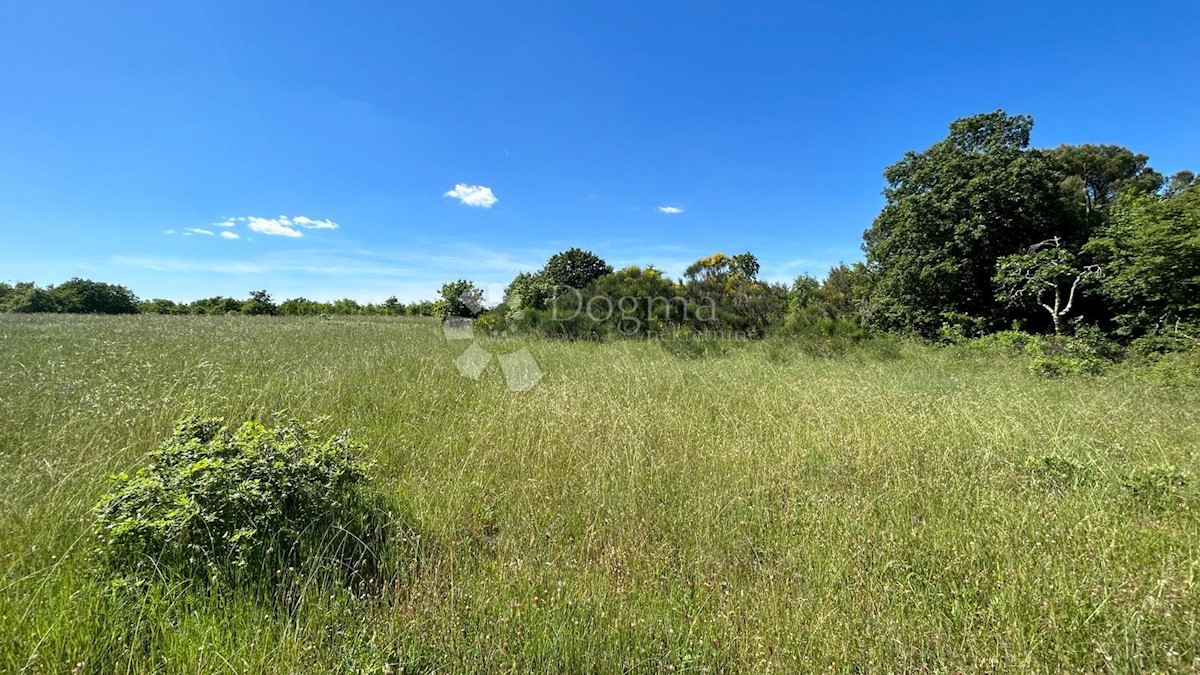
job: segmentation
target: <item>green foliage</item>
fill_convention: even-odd
[[[554,293],[553,286],[545,274],[539,272],[535,274],[523,272],[517,275],[506,289],[504,303],[513,311],[518,311],[524,309],[545,309],[548,301],[552,298]]]
[[[990,354],[1009,356],[1017,356],[1028,352],[1032,343],[1040,341],[1039,337],[1020,331],[1011,330],[1007,331],[1000,331],[969,340],[964,342],[964,346],[969,349]]]
[[[475,318],[474,329],[486,335],[501,335],[510,329],[510,316],[512,316],[512,309],[505,303],[501,303],[495,307],[488,309]]]
[[[789,314],[798,314],[819,303],[821,292],[821,282],[814,277],[806,274],[798,277],[794,280],[788,294],[788,308]]]
[[[684,278],[688,284],[695,284],[705,282],[713,282],[722,283],[731,280],[752,281],[756,279],[759,268],[759,264],[755,256],[748,252],[731,256],[719,252],[700,259],[694,262],[685,269]]]
[[[134,314],[139,312],[138,300],[130,290],[122,286],[78,278],[73,278],[57,286],[39,287],[30,282],[19,283],[14,286],[6,284],[0,285],[0,311],[19,313],[67,313],[90,314]]]
[[[1064,177],[1063,187],[1068,197],[1084,215],[1085,223],[1094,226],[1102,216],[1105,208],[1123,194],[1148,194],[1158,190],[1164,181],[1162,175],[1147,166],[1148,158],[1145,154],[1137,154],[1121,146],[1088,144],[1073,146],[1065,144],[1046,153]]]
[[[240,311],[244,314],[249,315],[274,315],[278,313],[278,307],[274,302],[272,298],[266,290],[251,291],[249,298],[241,303]]]
[[[1188,472],[1171,465],[1156,465],[1148,467],[1136,469],[1125,474],[1120,481],[1129,495],[1137,504],[1155,510],[1177,509],[1187,506],[1192,495],[1187,490],[1192,481],[1192,475]]]
[[[1155,195],[1126,195],[1113,205],[1108,222],[1084,249],[1106,268],[1101,291],[1110,305],[1117,334],[1129,339],[1164,329],[1178,322],[1200,324],[1200,187],[1190,187],[1164,199]]]
[[[271,429],[253,420],[233,431],[220,421],[192,416],[178,422],[173,433],[135,474],[114,476],[112,490],[96,507],[97,556],[106,567],[127,578],[147,580],[164,575],[209,580],[217,574],[255,582],[270,582],[279,569],[306,566],[318,560],[350,574],[364,574],[377,562],[375,550],[385,534],[383,512],[370,488],[364,448],[343,433],[322,441],[312,426],[288,419]]]
[[[1200,389],[1200,349],[1193,349],[1189,351],[1178,351],[1156,355],[1150,363],[1139,367],[1138,374],[1145,378],[1169,387],[1178,388]]]
[[[189,313],[195,314],[212,315],[217,315],[236,314],[241,312],[242,307],[242,303],[234,298],[222,296],[217,296],[209,298],[199,299],[189,304]]]
[[[539,275],[552,287],[559,286],[575,289],[583,289],[596,280],[614,271],[610,265],[590,251],[573,248],[554,255],[549,259]]]
[[[867,322],[876,327],[935,336],[945,314],[954,313],[980,318],[988,327],[1010,323],[1015,316],[993,298],[992,281],[997,259],[1052,236],[1069,222],[1053,164],[1039,151],[1028,149],[1032,118],[998,111],[954,121],[948,137],[921,153],[910,152],[886,170],[885,207],[863,238],[872,285],[865,305]]]
[[[1056,454],[1026,457],[1025,465],[1035,479],[1048,486],[1060,489],[1071,488],[1092,485],[1098,480],[1092,469],[1066,457]]]
[[[1062,247],[1058,236],[1036,245],[1024,252],[1003,256],[999,259],[994,280],[998,288],[996,295],[998,300],[1012,306],[1033,305],[1043,308],[1050,314],[1055,334],[1061,333],[1062,319],[1070,314],[1084,285],[1100,274],[1099,266],[1084,266],[1079,263],[1075,254]]]
[[[122,286],[76,278],[52,288],[52,292],[57,298],[59,311],[70,313],[133,314],[138,313],[137,297],[128,289]]]
[[[460,280],[442,285],[440,290],[441,304],[438,309],[440,316],[467,317],[474,317],[480,314],[484,309],[483,292],[472,282],[465,280]]]
[[[165,299],[157,298],[155,299],[141,301],[139,304],[139,311],[144,314],[179,315],[188,314],[188,305]]]
[[[1056,336],[1030,341],[1025,348],[1025,353],[1031,357],[1029,366],[1030,372],[1040,376],[1050,378],[1081,375],[1097,375],[1103,373],[1111,363],[1107,348],[1090,340],[1074,337]]]

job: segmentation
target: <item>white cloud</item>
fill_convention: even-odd
[[[297,216],[291,219],[293,224],[310,229],[338,229],[338,224],[327,219],[323,220],[316,220],[303,216]]]
[[[201,228],[185,228],[185,236],[192,234],[197,234],[211,236],[214,234],[213,231]]]
[[[490,187],[478,185],[456,184],[453,189],[444,193],[444,197],[450,197],[458,199],[463,205],[486,208],[490,208],[498,201]]]
[[[684,209],[673,206],[667,205],[657,207],[659,211],[665,214],[673,215],[682,213]]]
[[[291,226],[291,221],[285,217],[281,216],[278,218],[270,219],[250,216],[247,221],[247,225],[251,230],[262,234],[298,238],[303,236],[303,233]]]
[[[234,219],[230,218],[220,222],[214,223],[214,226],[220,227],[227,228],[233,227],[235,223]]]
[[[219,236],[228,239],[235,240],[240,238],[238,234],[231,231],[222,231]]]
[[[164,233],[170,235],[176,234],[176,231],[173,229],[169,229],[164,231]]]
[[[318,220],[303,216],[290,217],[283,215],[274,218],[263,218],[254,216],[242,217],[230,220],[235,221],[244,220],[252,231],[258,232],[263,234],[295,238],[302,237],[303,233],[297,228],[312,229],[337,229],[340,225],[328,219]]]

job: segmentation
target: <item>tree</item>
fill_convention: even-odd
[[[243,304],[234,298],[219,296],[210,298],[202,299],[191,302],[188,308],[190,313],[195,314],[209,314],[211,315],[240,313]]]
[[[441,299],[444,303],[443,310],[444,316],[467,317],[475,317],[484,310],[483,293],[474,283],[466,280],[459,280],[442,285],[440,291]]]
[[[398,300],[394,295],[387,298],[383,304],[384,309],[386,313],[393,316],[402,314],[404,310],[404,305],[398,301]]]
[[[506,289],[504,302],[513,313],[525,309],[545,309],[548,300],[554,295],[553,285],[542,272],[536,273],[520,272],[516,276]]]
[[[5,301],[7,311],[15,313],[49,313],[62,311],[56,295],[51,290],[38,287],[32,283],[18,283],[8,295]]]
[[[788,287],[777,284],[766,284],[756,280],[760,264],[750,252],[732,256],[719,252],[697,260],[685,269],[682,289],[696,320],[695,327],[703,331],[724,331],[753,336],[762,336],[770,324],[784,315],[788,300]]]
[[[1149,193],[1158,190],[1164,181],[1162,175],[1147,166],[1148,157],[1117,145],[1097,145],[1087,144],[1076,146],[1064,144],[1053,150],[1048,151],[1048,155],[1066,177],[1063,184],[1071,198],[1083,208],[1085,226],[1094,225],[1097,211],[1102,211],[1122,193]]]
[[[146,314],[178,315],[187,313],[187,306],[179,304],[170,300],[157,298],[139,302],[139,312]]]
[[[1165,188],[1164,196],[1170,198],[1178,195],[1188,188],[1195,186],[1200,185],[1200,177],[1197,177],[1192,171],[1182,170],[1173,175],[1170,179]]]
[[[1106,273],[1101,285],[1101,292],[1111,306],[1119,335],[1131,337],[1179,322],[1200,322],[1200,186],[1193,185],[1166,197],[1151,195],[1125,195],[1113,205],[1109,220],[1095,238],[1088,242],[1085,251],[1105,266]]]
[[[613,271],[611,266],[592,252],[576,248],[572,248],[566,251],[556,254],[549,259],[540,273],[552,287],[559,286],[582,290],[589,284]]]
[[[848,266],[843,263],[831,268],[821,286],[821,301],[823,308],[830,317],[836,319],[852,319],[857,316],[859,300],[867,281],[865,269],[863,263],[856,263],[852,266]]]
[[[713,281],[723,283],[734,278],[750,281],[755,279],[759,270],[759,264],[755,256],[749,252],[731,256],[718,252],[711,255],[697,260],[684,270],[685,283],[694,284]]]
[[[1069,220],[1054,165],[1039,151],[1028,149],[1033,118],[996,111],[953,121],[948,137],[920,153],[911,151],[884,171],[886,205],[863,236],[870,287],[864,302],[864,318],[875,327],[934,336],[949,316],[979,326],[998,326],[1010,318],[1006,307],[995,300],[992,283],[997,258],[1018,252],[1057,233],[1074,242],[1077,232],[1061,230]]]
[[[749,280],[755,280],[760,269],[760,265],[756,257],[748,252],[732,256],[730,266],[733,273]]]
[[[995,278],[998,287],[997,298],[1001,301],[1017,306],[1031,302],[1035,303],[1050,313],[1055,334],[1061,334],[1061,320],[1073,310],[1077,295],[1084,284],[1100,274],[1100,265],[1080,265],[1075,255],[1062,246],[1058,237],[1033,245],[1027,252],[1002,257],[998,263]]]
[[[137,297],[126,287],[78,278],[73,278],[55,287],[47,288],[57,299],[58,311],[70,313],[133,314],[138,312]]]
[[[278,312],[278,308],[275,304],[272,298],[266,290],[259,290],[250,292],[250,297],[241,304],[241,313],[249,315],[273,315]]]
[[[788,295],[789,311],[798,311],[816,304],[821,296],[821,282],[811,275],[804,274],[794,280]]]

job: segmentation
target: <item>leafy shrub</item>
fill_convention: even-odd
[[[1162,355],[1144,369],[1145,375],[1157,382],[1172,387],[1200,387],[1200,349],[1187,352],[1176,352]]]
[[[1138,503],[1156,510],[1162,510],[1173,506],[1178,507],[1186,504],[1188,496],[1186,490],[1192,479],[1191,474],[1169,465],[1157,465],[1149,467],[1137,469],[1122,476],[1122,484],[1132,498]]]
[[[1023,354],[1031,344],[1040,340],[1040,337],[1016,330],[1009,330],[994,333],[969,340],[964,344],[968,349],[977,350],[985,353],[1012,356]]]
[[[943,312],[941,316],[942,322],[937,330],[937,340],[945,344],[961,344],[984,333],[985,323],[984,318],[974,316],[959,312]]]
[[[508,305],[502,303],[495,307],[485,311],[475,318],[475,329],[481,333],[487,335],[499,335],[504,333],[510,329],[509,321],[510,309]]]
[[[1056,336],[1029,342],[1025,348],[1025,353],[1031,356],[1030,371],[1037,375],[1045,377],[1057,377],[1071,375],[1094,375],[1102,373],[1110,363],[1106,353],[1097,346],[1078,338]]]
[[[1174,336],[1155,334],[1141,337],[1132,341],[1129,346],[1129,354],[1133,359],[1143,361],[1152,361],[1163,355],[1186,350],[1191,347],[1189,342]]]
[[[363,448],[343,433],[321,441],[309,425],[289,419],[270,429],[253,420],[232,431],[219,420],[191,416],[178,422],[171,437],[149,456],[149,463],[132,475],[113,476],[113,490],[96,505],[97,555],[109,569],[137,580],[168,574],[209,580],[222,574],[245,581],[268,578],[280,569],[321,567],[345,576],[365,575],[377,565],[376,555],[388,532],[388,519],[382,501],[369,489],[368,464],[362,457]]]
[[[798,348],[800,352],[812,357],[827,358],[843,356],[855,346],[868,338],[868,333],[857,322],[846,319],[836,319],[825,316],[802,317],[794,313],[779,327],[773,333],[773,337],[786,339]]]
[[[1091,469],[1071,459],[1055,454],[1039,456],[1029,456],[1026,460],[1026,466],[1034,477],[1045,484],[1058,488],[1072,488],[1091,484],[1095,482],[1095,476]]]

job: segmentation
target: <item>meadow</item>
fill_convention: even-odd
[[[890,340],[834,357],[813,357],[785,341],[718,341],[698,350],[652,340],[573,342],[508,337],[481,340],[494,355],[528,347],[546,375],[532,391],[509,392],[494,359],[479,382],[461,377],[453,364],[467,343],[446,341],[435,321],[390,318],[5,316],[0,327],[0,672],[364,672],[1195,672],[1200,666],[1200,501],[1196,481],[1155,482],[1162,466],[1193,477],[1200,468],[1200,388],[1162,382],[1132,367],[1088,377],[1038,378],[1020,358]],[[367,590],[312,586],[286,607],[232,588],[205,593],[170,585],[133,597],[116,593],[91,562],[93,505],[109,488],[107,476],[136,468],[188,409],[238,423],[285,410],[302,419],[324,417],[368,446],[378,486],[395,497],[413,528],[393,555],[412,561],[406,571]]]

